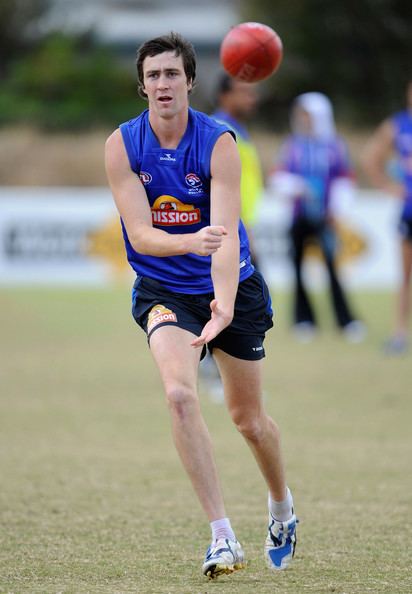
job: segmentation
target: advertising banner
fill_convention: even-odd
[[[127,263],[118,215],[109,190],[105,188],[27,188],[8,187],[0,189],[0,285],[103,285],[133,278],[133,273]],[[338,222],[339,234],[338,257],[342,275],[350,288],[393,288],[398,281],[399,269],[397,222],[400,205],[395,200],[375,192],[363,190],[359,192],[351,210]],[[288,288],[292,281],[288,234],[292,206],[268,193],[264,197],[253,236],[263,272],[272,288]],[[320,250],[310,247],[305,263],[305,273],[312,288],[322,287],[326,281]]]

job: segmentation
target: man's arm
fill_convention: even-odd
[[[161,257],[195,253],[202,256],[214,254],[221,247],[223,236],[227,234],[225,228],[221,225],[206,227],[195,233],[183,234],[170,234],[164,231],[153,227],[151,211],[144,188],[137,175],[131,169],[119,128],[107,139],[105,153],[105,163],[107,176],[117,208],[126,228],[129,240],[136,251],[142,254],[148,254]]]
[[[389,120],[385,120],[377,129],[368,142],[361,159],[362,166],[365,173],[372,184],[376,187],[382,190],[399,197],[403,196],[404,190],[401,184],[395,181],[387,175],[385,168],[388,159],[393,151],[395,132],[393,123]]]
[[[239,239],[238,230],[241,199],[240,198],[240,181],[241,167],[239,155],[234,139],[230,134],[223,134],[217,141],[211,157],[211,221],[213,225],[223,226],[227,231],[227,235],[220,249],[212,255],[212,266],[211,271],[214,288],[215,298],[211,304],[212,318],[205,326],[200,337],[191,342],[193,346],[201,346],[212,339],[231,323],[233,317],[235,300],[239,282]]]

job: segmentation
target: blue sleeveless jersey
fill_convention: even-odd
[[[398,155],[402,178],[401,180],[405,189],[405,199],[402,214],[402,218],[412,220],[412,114],[406,111],[395,114],[392,120],[395,127],[395,147]]]
[[[202,113],[189,108],[188,126],[185,133],[176,149],[162,149],[149,123],[149,113],[146,109],[141,115],[121,125],[120,128],[131,168],[140,178],[144,186],[151,208],[153,226],[172,234],[194,233],[203,227],[210,225],[210,164],[212,151],[219,136],[230,131],[228,127],[219,123]],[[161,257],[140,254],[134,250],[128,238],[125,224],[121,221],[128,261],[138,275],[155,279],[168,289],[175,292],[195,294],[208,293],[214,291],[211,276],[211,256],[199,256],[191,253],[177,256]],[[239,228],[240,248],[239,281],[246,280],[255,270],[250,261],[249,243],[244,226],[240,221]]]

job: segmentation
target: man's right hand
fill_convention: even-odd
[[[208,256],[216,252],[221,247],[224,235],[228,235],[224,226],[208,226],[201,229],[197,232],[190,235],[188,248],[188,252],[194,253],[201,256]]]

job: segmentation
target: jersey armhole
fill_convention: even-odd
[[[221,128],[215,131],[211,138],[206,146],[204,159],[201,161],[202,173],[206,179],[210,178],[211,174],[211,158],[212,152],[218,138],[225,133],[231,134],[236,143],[237,141],[235,132],[231,129],[225,126],[224,128]]]
[[[128,124],[124,123],[119,126],[128,157],[130,166],[132,170],[139,176],[140,170],[140,161],[136,152],[134,144],[130,135],[130,130]]]

